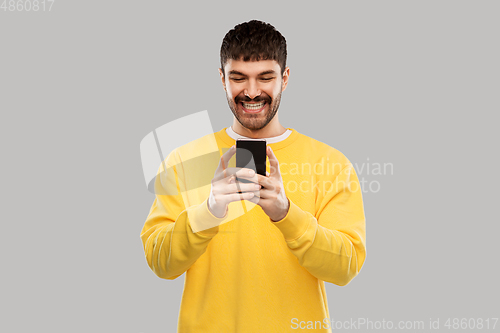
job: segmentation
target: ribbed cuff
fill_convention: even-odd
[[[219,229],[219,225],[225,221],[227,217],[227,213],[224,218],[219,218],[213,215],[208,208],[208,197],[204,202],[197,206],[187,208],[189,224],[192,231],[197,234],[203,236],[210,237],[214,237],[218,233]]]
[[[290,241],[294,240],[298,238],[305,233],[308,226],[309,226],[311,215],[307,212],[304,211],[290,200],[289,201],[289,209],[286,216],[279,221],[275,222],[270,221],[277,227],[278,227],[283,234],[286,241]]]

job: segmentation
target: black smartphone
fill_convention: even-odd
[[[253,140],[241,139],[236,139],[236,167],[253,169],[256,173],[261,175],[266,176],[266,157],[267,159],[266,148],[267,144],[265,139],[257,139]],[[247,183],[251,182],[249,180],[238,178],[238,181]]]

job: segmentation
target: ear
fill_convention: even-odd
[[[224,73],[223,72],[221,68],[219,68],[219,72],[222,83],[224,90],[226,90],[225,81]]]
[[[282,92],[286,89],[288,83],[289,75],[290,72],[289,67],[286,67],[284,71],[282,79],[283,83]]]

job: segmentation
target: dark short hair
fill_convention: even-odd
[[[222,42],[220,53],[221,68],[224,74],[224,67],[229,59],[238,60],[243,59],[243,61],[274,60],[277,61],[281,69],[281,75],[283,75],[286,65],[287,51],[285,38],[271,24],[256,20],[242,23],[236,26],[226,34]]]

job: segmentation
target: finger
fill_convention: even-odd
[[[226,165],[225,173],[225,177],[222,171],[223,170],[221,167],[221,173],[218,174],[216,173],[219,177],[219,179],[226,178],[228,179],[231,176],[236,174],[236,172],[240,170],[240,168],[228,167]],[[220,162],[220,165],[222,165],[222,162]]]
[[[214,183],[223,180],[221,181],[230,183],[229,182],[230,179],[235,179],[237,180],[239,178],[243,179],[247,179],[253,182],[257,183],[257,178],[254,170],[245,168],[237,168],[231,167],[233,168],[226,168],[226,171],[224,176],[224,172],[218,173],[216,173],[213,179]]]
[[[279,162],[275,155],[270,146],[268,146],[267,149],[266,153],[269,159],[270,165],[270,176],[272,176],[276,174],[280,174],[279,167]]]
[[[222,196],[222,200],[226,203],[243,200],[248,200],[254,197],[254,192],[246,192],[242,193],[238,193],[228,194]]]
[[[271,180],[269,177],[266,177],[261,175],[257,175],[258,180],[258,184],[262,185],[263,188],[267,188],[272,187],[275,181]]]
[[[216,193],[218,188],[219,190],[220,193],[220,189],[225,187],[229,184],[234,184],[238,182],[237,178],[236,178],[235,174],[230,174],[228,171],[228,174],[225,178],[222,173],[215,176],[212,181],[213,188]]]
[[[261,199],[258,195],[254,195],[252,198],[246,199],[246,200],[251,202],[255,204],[258,204]]]
[[[255,172],[254,170],[249,168],[229,167],[230,168],[226,168],[226,176],[229,177],[229,176],[234,175],[237,177],[246,178],[251,177]]]
[[[234,155],[236,151],[236,147],[234,145],[224,153],[221,157],[219,161],[219,164],[216,170],[216,174],[221,173],[223,173],[224,174],[229,164],[229,162],[230,158]],[[225,174],[224,177],[226,176]]]
[[[241,192],[252,192],[259,191],[262,187],[261,185],[253,183],[246,183],[236,182],[234,183],[225,185],[219,189],[215,190],[219,193],[224,194],[229,194]]]
[[[259,191],[259,197],[262,199],[268,199],[276,197],[276,192],[272,190],[269,190],[265,188],[264,188]]]
[[[258,179],[257,177],[259,176],[254,170],[246,168],[241,168],[241,170],[237,171],[235,174],[236,177],[240,179],[245,179],[255,183],[258,183]]]

